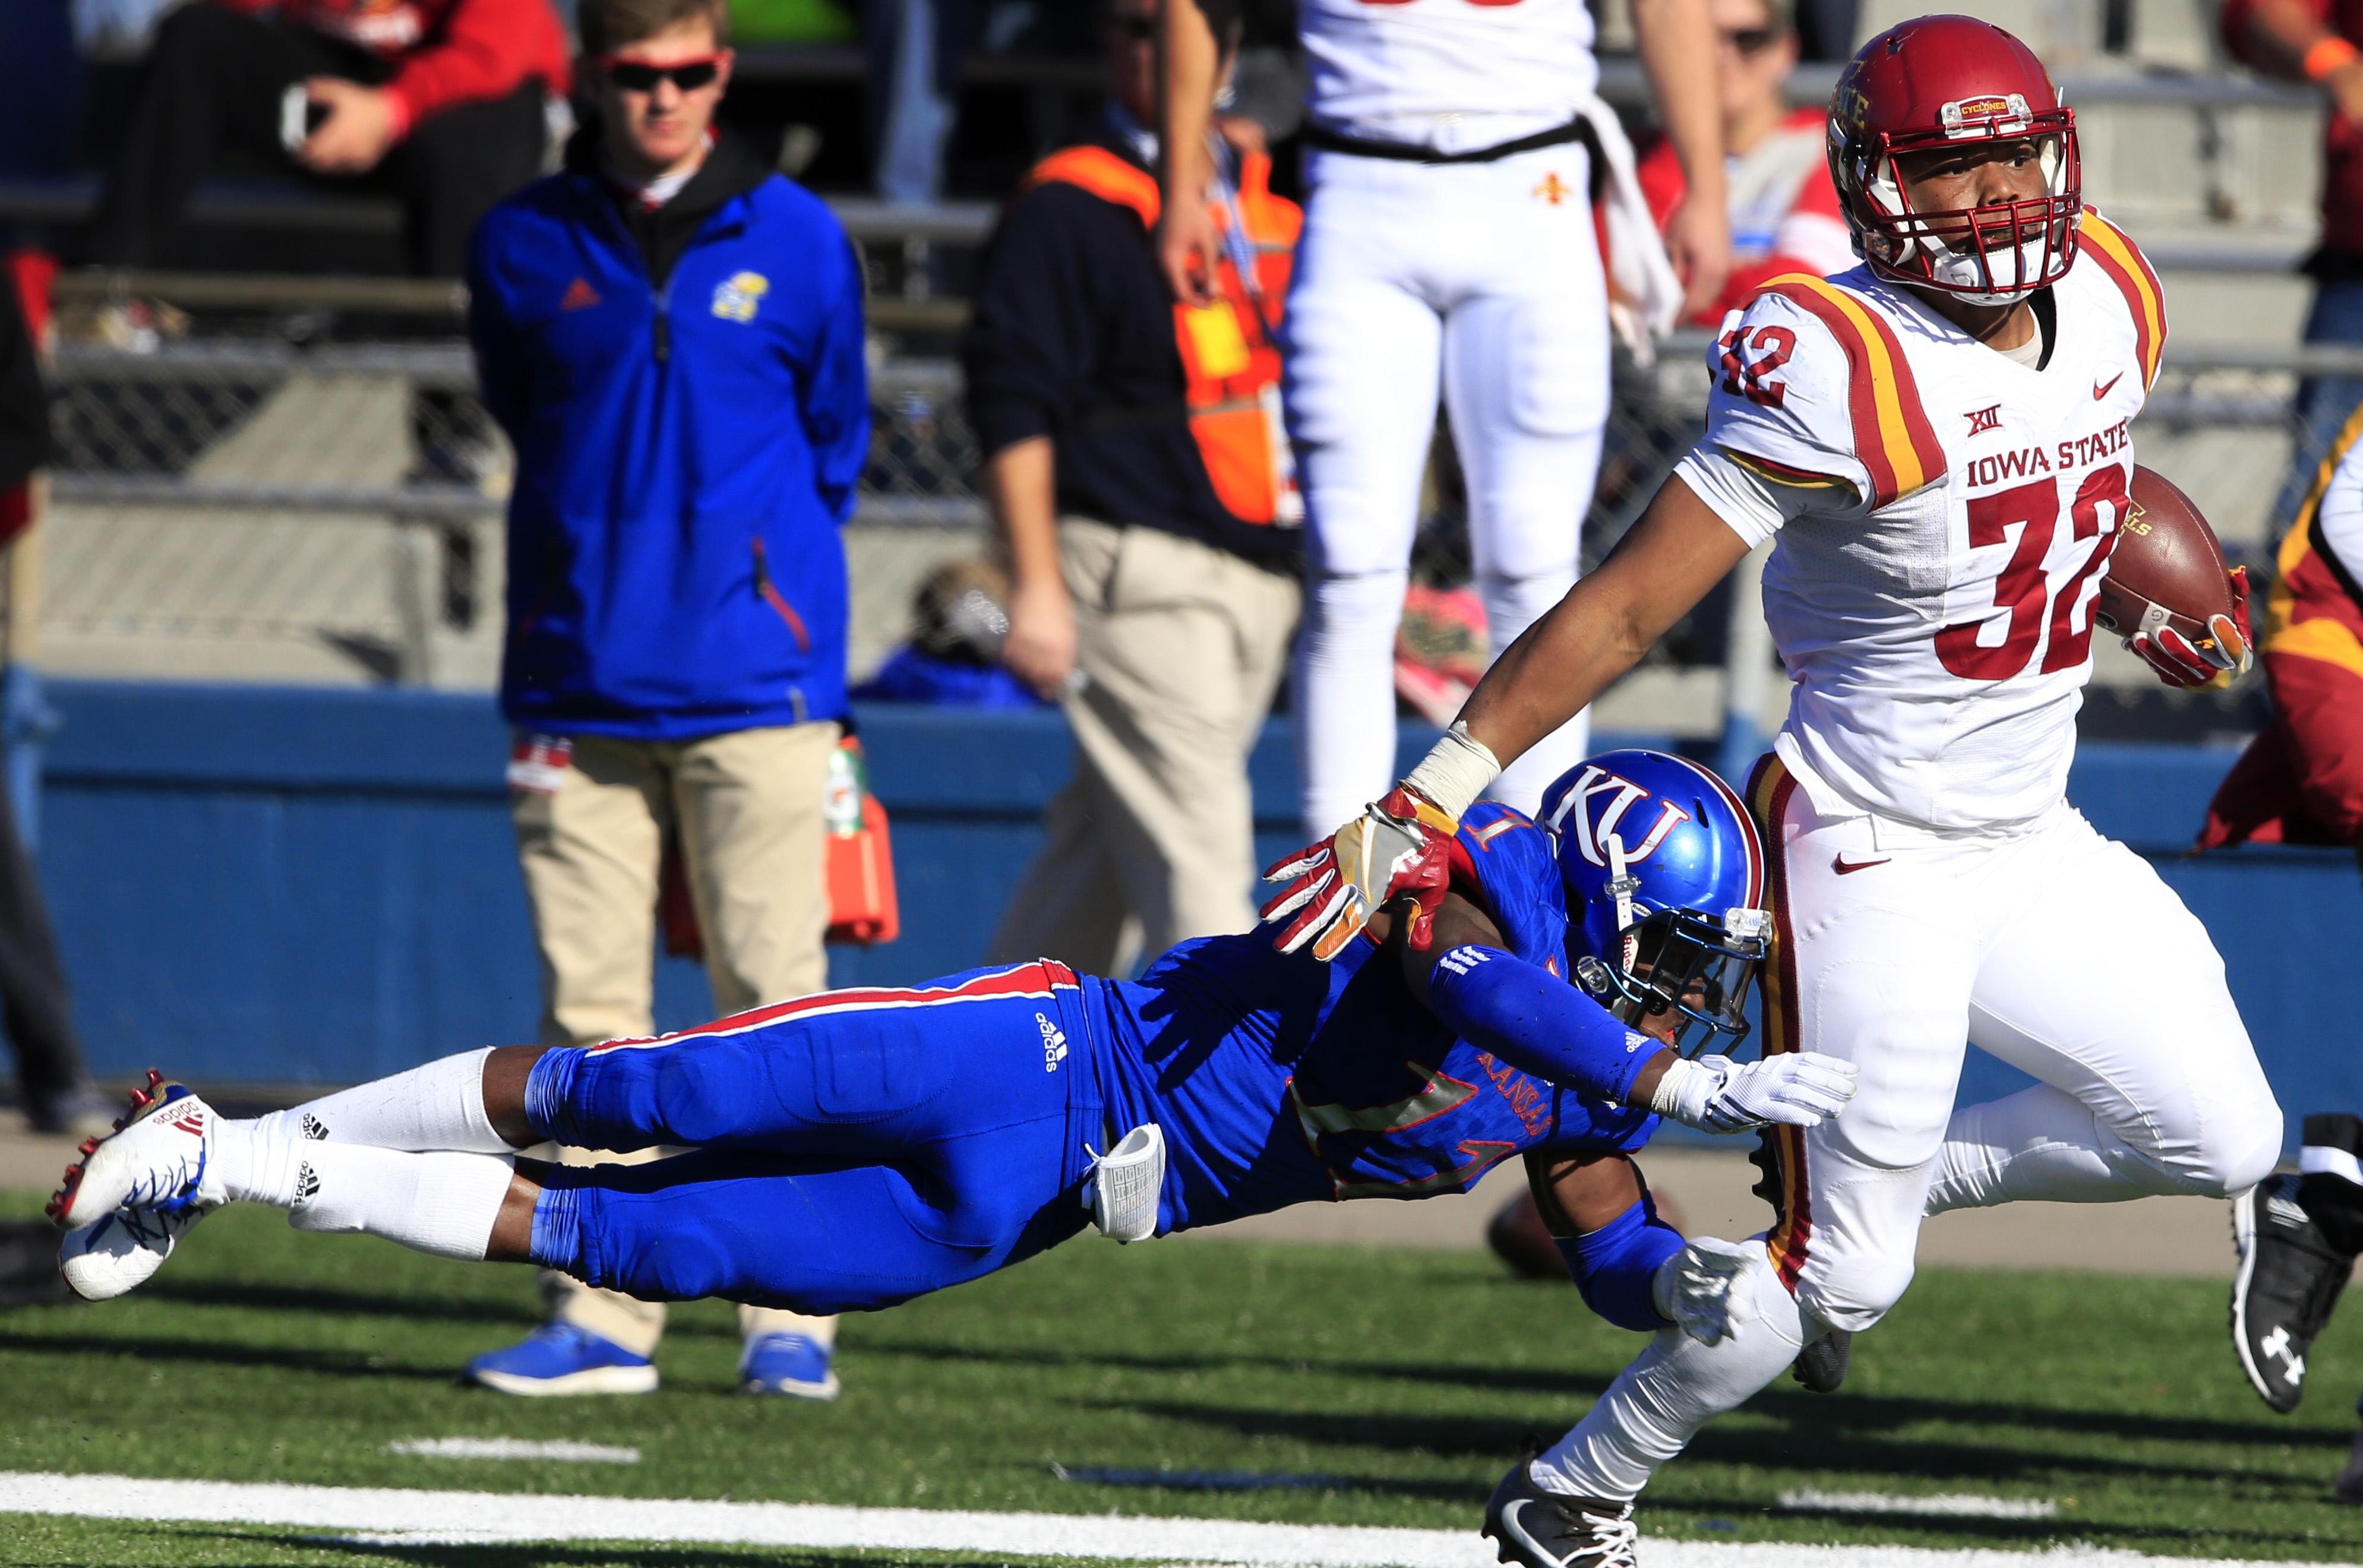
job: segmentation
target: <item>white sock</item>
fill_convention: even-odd
[[[418,1067],[348,1088],[260,1119],[298,1138],[416,1152],[442,1150],[491,1154],[512,1153],[512,1148],[494,1129],[483,1108],[483,1074],[491,1047],[434,1060]]]
[[[1308,843],[1325,838],[1387,792],[1396,779],[1397,738],[1393,670],[1394,644],[1409,573],[1399,570],[1348,576],[1313,576],[1295,657],[1292,697],[1304,828]]]
[[[305,1145],[281,1119],[284,1112],[252,1120],[221,1120],[216,1122],[208,1176],[219,1179],[227,1200],[267,1204],[283,1208],[294,1202],[297,1187],[298,1150]]]
[[[487,1154],[445,1152],[408,1153],[354,1144],[309,1143],[300,1146],[289,1221],[295,1229],[325,1232],[365,1232],[432,1255],[481,1262],[512,1182],[514,1160]]]
[[[1794,1360],[1807,1337],[1809,1320],[1770,1267],[1749,1272],[1758,1311],[1717,1345],[1706,1346],[1677,1329],[1663,1330],[1598,1399],[1578,1425],[1531,1465],[1531,1478],[1546,1490],[1612,1502],[1628,1502],[1639,1494],[1656,1467],[1676,1455],[1707,1419],[1736,1408],[1780,1375]]]
[[[1925,1214],[2016,1201],[2104,1202],[2183,1192],[2165,1170],[2100,1124],[2087,1106],[2055,1087],[2040,1084],[2002,1099],[1962,1108],[1951,1118],[1928,1191]]]

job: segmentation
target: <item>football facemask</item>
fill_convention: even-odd
[[[1772,926],[1763,908],[1765,862],[1758,836],[1738,797],[1709,769],[1669,754],[1636,749],[1602,754],[1572,769],[1545,790],[1540,823],[1553,834],[1569,919],[1570,974],[1576,983],[1637,1029],[1672,1018],[1671,1046],[1683,1055],[1729,1052],[1750,1032],[1746,1011],[1750,983],[1767,954]]]

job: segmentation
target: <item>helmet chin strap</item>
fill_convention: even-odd
[[[1620,833],[1610,832],[1605,842],[1611,877],[1607,889],[1615,900],[1616,923],[1622,944],[1622,968],[1628,976],[1637,951],[1637,937],[1632,930],[1634,922],[1634,895],[1637,889],[1637,881],[1628,874],[1625,851]]]

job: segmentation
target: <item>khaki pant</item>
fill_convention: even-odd
[[[652,969],[660,854],[666,831],[677,824],[716,1011],[725,1014],[818,990],[826,985],[823,796],[838,726],[826,723],[746,730],[684,743],[654,745],[582,735],[555,793],[513,793],[513,817],[543,972],[542,1043],[578,1046],[652,1033]],[[544,1271],[541,1281],[554,1320],[572,1323],[642,1355],[652,1355],[662,1332],[666,1309]],[[832,1343],[836,1321],[740,1305],[742,1334],[793,1331]],[[623,1154],[561,1149],[565,1164],[638,1163],[657,1152]]]
[[[1076,774],[1045,811],[1045,843],[1020,883],[992,944],[990,963],[1048,956],[1086,973],[1109,974],[1129,951],[1159,952],[1185,938],[1251,930],[1257,915],[1250,895],[1256,871],[1247,757],[1271,703],[1301,602],[1297,580],[1164,531],[1070,517],[1060,520],[1061,561],[1078,621],[1079,663],[1086,682],[1064,702],[1078,748]]]

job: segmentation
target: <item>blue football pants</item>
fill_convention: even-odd
[[[680,1144],[692,1152],[638,1165],[551,1168],[536,1208],[531,1243],[535,1262],[650,1301],[715,1297],[817,1314],[877,1309],[985,1275],[1063,1241],[1083,1228],[1084,1145],[1105,1136],[1087,1034],[1078,1024],[1084,984],[1059,965],[1031,964],[959,976],[914,989],[869,988],[823,993],[660,1039],[545,1052],[528,1077],[526,1115],[535,1132],[566,1144],[621,1152]]]

